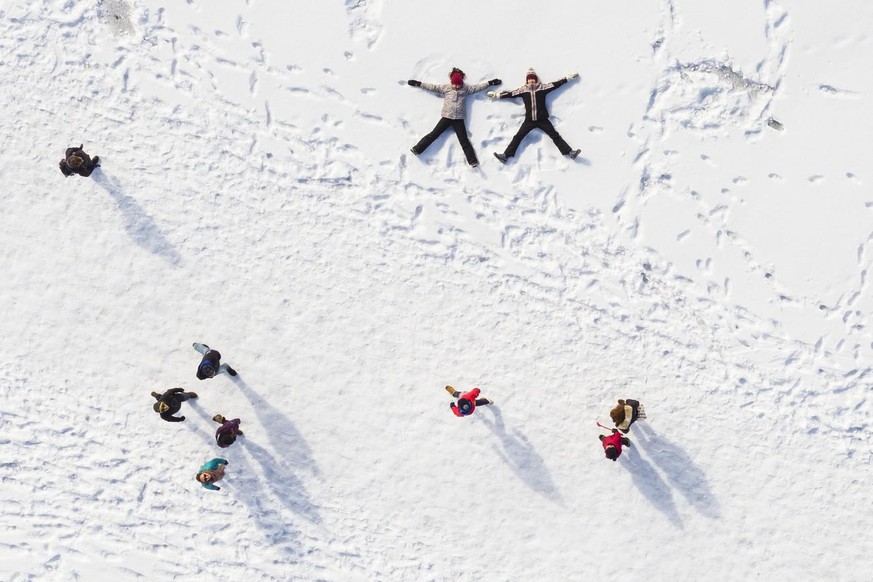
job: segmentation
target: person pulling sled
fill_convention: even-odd
[[[618,429],[613,428],[611,435],[598,435],[603,447],[606,458],[615,461],[618,459],[622,452],[622,446],[631,447],[631,441],[626,437],[622,436]]]
[[[486,405],[494,405],[493,401],[483,398],[478,398],[481,390],[477,387],[470,391],[462,394],[451,386],[446,385],[445,389],[455,398],[459,398],[457,404],[453,402],[449,404],[452,411],[456,416],[461,417],[468,416],[472,414],[477,406]]]

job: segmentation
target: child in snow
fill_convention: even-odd
[[[226,372],[232,376],[237,376],[237,372],[227,364],[220,364],[221,354],[216,350],[209,349],[209,346],[195,342],[193,345],[194,349],[203,355],[203,357],[197,371],[196,375],[198,379],[203,380],[210,378],[221,372]]]
[[[65,158],[59,162],[60,171],[67,177],[75,173],[81,176],[86,177],[90,176],[94,169],[100,166],[99,161],[99,156],[94,156],[93,160],[82,150],[83,143],[78,148],[72,147],[67,149],[65,153]]]
[[[162,419],[168,422],[181,422],[185,420],[185,416],[178,417],[172,416],[181,409],[181,403],[193,398],[198,398],[197,394],[193,392],[186,392],[182,387],[175,387],[162,394],[155,392],[150,393],[157,401],[153,406],[154,411],[159,413]]]
[[[408,85],[421,88],[444,97],[441,113],[441,118],[432,131],[411,148],[412,153],[417,156],[424,152],[444,131],[451,127],[456,134],[469,164],[473,167],[478,167],[478,160],[468,137],[465,123],[466,109],[465,103],[467,96],[483,90],[489,86],[495,86],[501,84],[501,80],[496,78],[484,83],[469,86],[465,86],[463,82],[465,75],[459,68],[453,68],[449,75],[450,84],[438,84],[425,83],[415,80],[408,80]]]
[[[202,465],[195,478],[205,488],[213,490],[221,490],[214,483],[223,479],[225,466],[229,464],[227,460],[222,458],[214,458]]]
[[[450,407],[452,411],[456,416],[461,417],[468,416],[472,414],[477,406],[484,405],[494,405],[493,401],[486,399],[479,399],[480,391],[478,387],[466,393],[462,394],[454,389],[451,385],[444,388],[455,398],[459,398],[458,403],[450,402]]]
[[[239,429],[240,419],[226,420],[221,414],[216,414],[212,420],[221,425],[216,431],[215,436],[216,441],[219,447],[223,448],[227,448],[235,442],[237,436],[244,436],[243,431]]]
[[[646,419],[646,415],[644,407],[639,401],[631,399],[619,399],[617,404],[610,412],[610,416],[616,426],[622,433],[627,434],[631,425],[636,421]]]
[[[631,441],[626,437],[622,436],[620,432],[616,429],[612,429],[612,435],[599,435],[599,439],[601,440],[605,453],[606,458],[611,460],[616,461],[622,452],[622,445],[629,447],[631,447]]]
[[[525,136],[535,129],[540,129],[550,137],[558,148],[562,155],[566,155],[575,160],[581,150],[572,149],[560,135],[549,120],[549,115],[546,105],[546,95],[570,80],[578,77],[578,73],[572,73],[561,79],[551,83],[541,84],[533,68],[528,70],[525,85],[515,90],[498,93],[490,90],[487,95],[492,98],[507,99],[522,98],[526,109],[524,122],[503,153],[494,153],[495,157],[505,164],[508,158],[513,157]]]

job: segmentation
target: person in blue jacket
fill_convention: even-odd
[[[227,364],[220,364],[221,354],[217,350],[213,350],[207,345],[195,342],[193,345],[194,349],[204,355],[198,367],[196,377],[201,380],[212,378],[222,372],[226,372],[232,376],[237,376],[237,372]]]
[[[221,490],[214,483],[223,479],[225,466],[229,464],[227,460],[222,458],[214,458],[202,465],[195,478],[204,488],[212,490]]]

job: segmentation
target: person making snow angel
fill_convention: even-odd
[[[528,69],[525,85],[512,91],[506,91],[499,93],[495,91],[489,91],[488,96],[494,99],[513,99],[522,98],[525,106],[525,119],[515,136],[511,140],[504,153],[494,153],[495,157],[502,163],[506,163],[509,158],[514,157],[520,144],[527,134],[536,129],[540,129],[550,137],[558,148],[561,154],[575,159],[582,150],[572,148],[560,135],[549,120],[549,115],[546,105],[546,96],[552,91],[578,76],[578,73],[572,73],[561,79],[551,83],[541,84],[537,75],[533,69]]]
[[[450,407],[452,411],[456,416],[461,417],[468,416],[472,414],[477,406],[486,405],[494,405],[493,401],[486,399],[479,399],[480,391],[478,387],[466,393],[462,394],[454,389],[451,385],[444,388],[455,398],[459,398],[458,403],[450,402]]]
[[[463,81],[465,74],[459,68],[453,68],[449,75],[451,84],[433,84],[411,79],[407,81],[408,85],[421,88],[444,97],[441,113],[441,118],[432,131],[421,139],[416,145],[411,148],[411,152],[417,156],[424,152],[441,134],[451,127],[455,132],[469,164],[473,167],[477,167],[479,163],[472,145],[469,140],[465,123],[466,109],[466,99],[468,95],[481,91],[490,86],[495,86],[501,84],[501,80],[496,78],[486,82],[470,86],[464,85]]]
[[[221,490],[214,483],[223,479],[225,466],[229,464],[227,460],[222,458],[214,458],[202,465],[195,478],[205,488],[212,490]]]

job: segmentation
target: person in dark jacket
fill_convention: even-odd
[[[216,441],[219,447],[226,448],[233,444],[236,440],[236,436],[244,436],[243,431],[239,429],[240,419],[227,420],[224,416],[217,414],[213,417],[213,421],[221,425],[216,431],[215,436]]]
[[[162,419],[169,422],[181,422],[185,420],[185,416],[176,417],[172,415],[180,410],[182,403],[190,399],[199,397],[195,392],[186,392],[182,387],[173,388],[162,394],[155,392],[150,393],[157,401],[153,406],[154,411],[159,413]]]
[[[444,97],[441,117],[434,129],[410,149],[417,156],[424,152],[442,133],[451,128],[455,131],[468,163],[473,167],[477,167],[479,163],[472,145],[469,140],[465,123],[466,111],[466,100],[467,96],[483,90],[489,86],[495,86],[500,84],[501,80],[496,78],[486,82],[470,86],[464,85],[463,81],[465,74],[459,68],[453,68],[449,75],[450,84],[433,84],[411,79],[407,81],[408,85],[421,88]]]
[[[193,345],[194,349],[204,355],[198,367],[196,375],[198,379],[203,380],[216,376],[218,373],[225,372],[232,376],[237,376],[237,372],[227,364],[220,364],[221,355],[219,351],[211,349],[208,345],[195,342]]]
[[[457,404],[453,402],[449,404],[451,409],[456,416],[461,417],[468,416],[472,414],[477,406],[486,405],[494,405],[493,401],[483,398],[478,398],[481,390],[477,387],[466,393],[462,394],[456,390],[451,385],[444,388],[455,398],[459,398]]]
[[[60,171],[67,177],[75,173],[81,176],[86,177],[90,176],[94,169],[100,166],[99,159],[99,155],[92,158],[82,150],[83,143],[78,148],[72,147],[67,149],[65,153],[65,158],[59,162]]]
[[[573,73],[564,78],[551,83],[541,84],[537,75],[532,68],[527,73],[525,85],[512,91],[506,91],[499,93],[492,91],[488,92],[488,97],[503,99],[514,99],[521,98],[525,106],[525,119],[518,131],[502,154],[498,153],[494,154],[496,158],[505,164],[507,160],[515,155],[519,146],[528,133],[536,129],[540,129],[550,137],[558,148],[561,154],[575,159],[582,150],[572,148],[559,134],[549,119],[549,114],[546,104],[546,97],[549,93],[571,80],[578,77],[578,73]]]
[[[638,420],[643,420],[647,418],[644,407],[639,401],[631,399],[619,399],[617,404],[610,412],[610,416],[616,426],[622,433],[627,434],[631,425]]]
[[[622,436],[620,432],[616,429],[612,429],[612,434],[608,435],[599,435],[599,438],[603,446],[606,458],[611,460],[616,461],[622,452],[622,446],[631,447],[631,441],[626,437]]]

